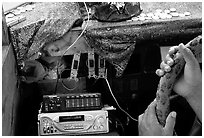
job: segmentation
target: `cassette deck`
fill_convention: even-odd
[[[66,112],[46,113],[42,113],[38,114],[38,135],[79,135],[90,134],[107,133],[109,132],[108,117],[108,112],[104,110],[94,110],[90,111],[84,111]]]

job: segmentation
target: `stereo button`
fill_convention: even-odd
[[[87,116],[86,118],[87,122],[88,120],[92,120],[92,117],[91,116]]]
[[[54,131],[54,129],[52,125],[50,128],[50,132],[53,133]]]
[[[98,120],[98,122],[103,123],[104,122],[104,118],[102,117],[101,116]]]
[[[43,133],[44,133],[48,132],[46,131],[46,127],[43,127]]]
[[[102,129],[105,127],[102,125],[100,125],[99,128]]]
[[[94,125],[93,128],[94,130],[98,129],[98,126]]]

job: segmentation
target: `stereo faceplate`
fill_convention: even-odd
[[[102,109],[101,96],[101,94],[99,93],[80,93],[76,94],[69,94],[51,95],[44,95],[43,98],[42,107],[41,112],[44,113],[60,112],[73,111],[91,110],[98,110]]]
[[[103,110],[94,110],[92,111],[84,111],[68,112],[48,113],[42,113],[38,115],[38,130],[39,130],[38,134],[41,135],[75,135],[90,134],[107,133],[109,132],[108,117],[108,112]]]

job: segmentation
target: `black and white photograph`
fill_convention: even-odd
[[[202,5],[202,1],[151,1],[77,1],[23,1],[7,1],[2,1],[2,78],[2,111],[1,116],[2,136],[202,136]]]

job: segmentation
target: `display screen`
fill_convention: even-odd
[[[84,115],[78,115],[74,116],[60,116],[59,118],[59,122],[63,122],[74,121],[84,121]]]
[[[105,60],[104,59],[100,59],[100,68],[104,68],[105,62]]]
[[[78,69],[78,62],[79,61],[75,60],[74,61],[73,69]]]
[[[94,60],[89,60],[89,67],[93,68],[94,66]]]

